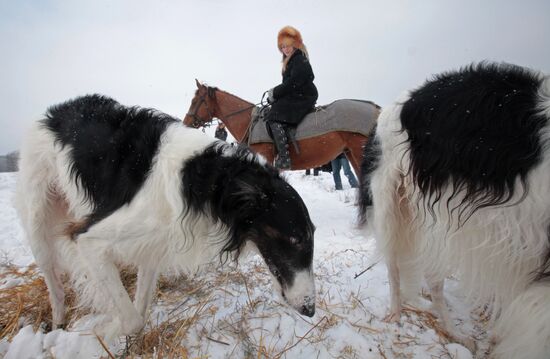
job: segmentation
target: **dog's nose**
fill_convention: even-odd
[[[303,315],[305,315],[312,318],[315,313],[315,304],[308,304],[306,305],[302,305],[300,312]]]

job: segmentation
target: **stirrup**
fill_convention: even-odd
[[[280,170],[290,170],[291,168],[291,162],[289,157],[287,157],[283,159],[278,155],[274,163],[274,167]]]

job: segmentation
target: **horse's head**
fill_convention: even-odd
[[[195,128],[199,128],[212,121],[214,116],[214,111],[217,105],[215,93],[217,89],[214,87],[210,87],[203,84],[196,80],[197,89],[191,103],[188,111],[183,121],[183,123],[187,126]]]

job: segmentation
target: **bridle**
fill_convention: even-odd
[[[197,102],[192,111],[187,113],[186,116],[189,116],[193,118],[193,122],[191,124],[192,127],[195,128],[203,127],[203,132],[206,124],[210,122],[214,117],[213,111],[209,108],[208,103],[206,96],[213,98],[217,88],[207,87],[207,91],[200,96]],[[253,104],[244,108],[224,116],[225,119],[248,110],[257,106],[260,105],[264,106],[264,98],[267,92],[265,92],[262,97],[262,100],[257,104]],[[208,115],[208,120],[203,119],[197,115],[198,112],[203,103],[205,104]]]
[[[197,103],[192,111],[187,113],[186,116],[189,116],[193,118],[193,122],[190,124],[194,128],[205,127],[208,122],[214,117],[213,113],[208,105],[208,101],[206,100],[206,96],[210,97],[210,98],[214,96],[215,89],[207,86],[207,92],[202,94],[199,98]],[[200,108],[204,103],[210,120],[205,120],[199,117],[197,114]]]

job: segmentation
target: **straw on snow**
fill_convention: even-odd
[[[344,309],[366,308],[357,295],[352,292],[344,297],[340,292],[341,302],[331,302],[326,298],[327,292],[319,297],[317,305],[322,317],[314,322],[307,322],[311,325],[305,334],[286,337],[286,344],[274,339],[279,336],[264,329],[257,331],[259,338],[255,336],[251,321],[258,319],[277,319],[281,316],[278,309],[285,305],[274,300],[270,302],[271,309],[258,314],[259,307],[265,299],[249,289],[269,285],[269,276],[266,269],[259,263],[248,266],[245,274],[238,270],[213,270],[207,277],[188,280],[184,277],[160,277],[156,308],[165,309],[163,318],[151,317],[143,331],[127,338],[124,357],[169,357],[180,358],[209,356],[200,345],[186,339],[192,327],[205,340],[221,345],[230,346],[235,350],[244,348],[247,357],[268,358],[281,358],[294,348],[306,345],[314,345],[325,340],[327,330],[337,326],[347,319],[339,313]],[[34,330],[51,328],[51,313],[46,285],[35,265],[24,269],[8,265],[0,272],[0,283],[17,283],[0,290],[0,338],[12,338],[23,325],[33,324]],[[447,342],[448,334],[440,328],[436,318],[430,312],[408,307],[406,311],[408,321],[434,330],[443,342]],[[238,312],[220,318],[216,317],[220,297],[226,300],[243,294],[235,294],[236,288],[244,288],[245,302]],[[67,319],[70,324],[89,312],[76,306],[77,300],[75,294],[70,288],[66,288]],[[135,289],[135,271],[125,268],[121,273],[121,278],[131,296]],[[372,328],[364,324],[350,323],[355,329],[376,335],[381,333],[380,329]],[[414,337],[400,337],[393,343],[397,347],[416,341]],[[355,349],[349,345],[342,350],[352,356]],[[380,355],[385,356],[383,349],[379,346]]]

